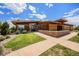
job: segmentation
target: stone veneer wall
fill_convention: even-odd
[[[59,37],[69,34],[71,32],[69,30],[57,31],[52,31],[44,30],[40,30],[38,31],[44,34],[49,35],[55,37]]]

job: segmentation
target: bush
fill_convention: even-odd
[[[7,35],[6,38],[7,39],[11,37]]]
[[[2,24],[1,29],[1,35],[7,35],[9,31],[9,24],[6,22]]]
[[[16,31],[16,27],[11,27],[13,28],[10,28],[11,33],[14,33]]]
[[[79,32],[78,35],[79,37]]]
[[[25,31],[24,29],[22,33],[23,34],[27,33],[26,29]]]
[[[79,26],[78,25],[75,29],[75,30],[79,30]]]
[[[0,36],[0,41],[6,40],[5,39],[5,37],[1,35]]]
[[[20,31],[18,30],[17,29],[16,34],[20,34]]]
[[[3,51],[3,49],[0,45],[0,55],[2,55]]]

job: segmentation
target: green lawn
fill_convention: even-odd
[[[68,40],[79,43],[79,36],[77,35],[74,37],[73,37],[70,39]]]
[[[79,56],[79,52],[74,51],[61,45],[57,44],[57,45],[49,49],[40,55],[41,56]]]
[[[10,41],[4,45],[6,49],[7,48],[11,48],[13,51],[18,49],[29,45],[43,40],[45,39],[33,33],[29,33],[27,34],[21,34],[19,35],[15,38]]]

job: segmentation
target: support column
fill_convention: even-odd
[[[16,32],[18,28],[18,25],[16,25]]]

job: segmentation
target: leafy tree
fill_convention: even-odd
[[[79,26],[78,25],[75,29],[75,30],[79,30]]]
[[[1,35],[7,35],[9,32],[9,24],[6,22],[4,22],[1,27]]]

